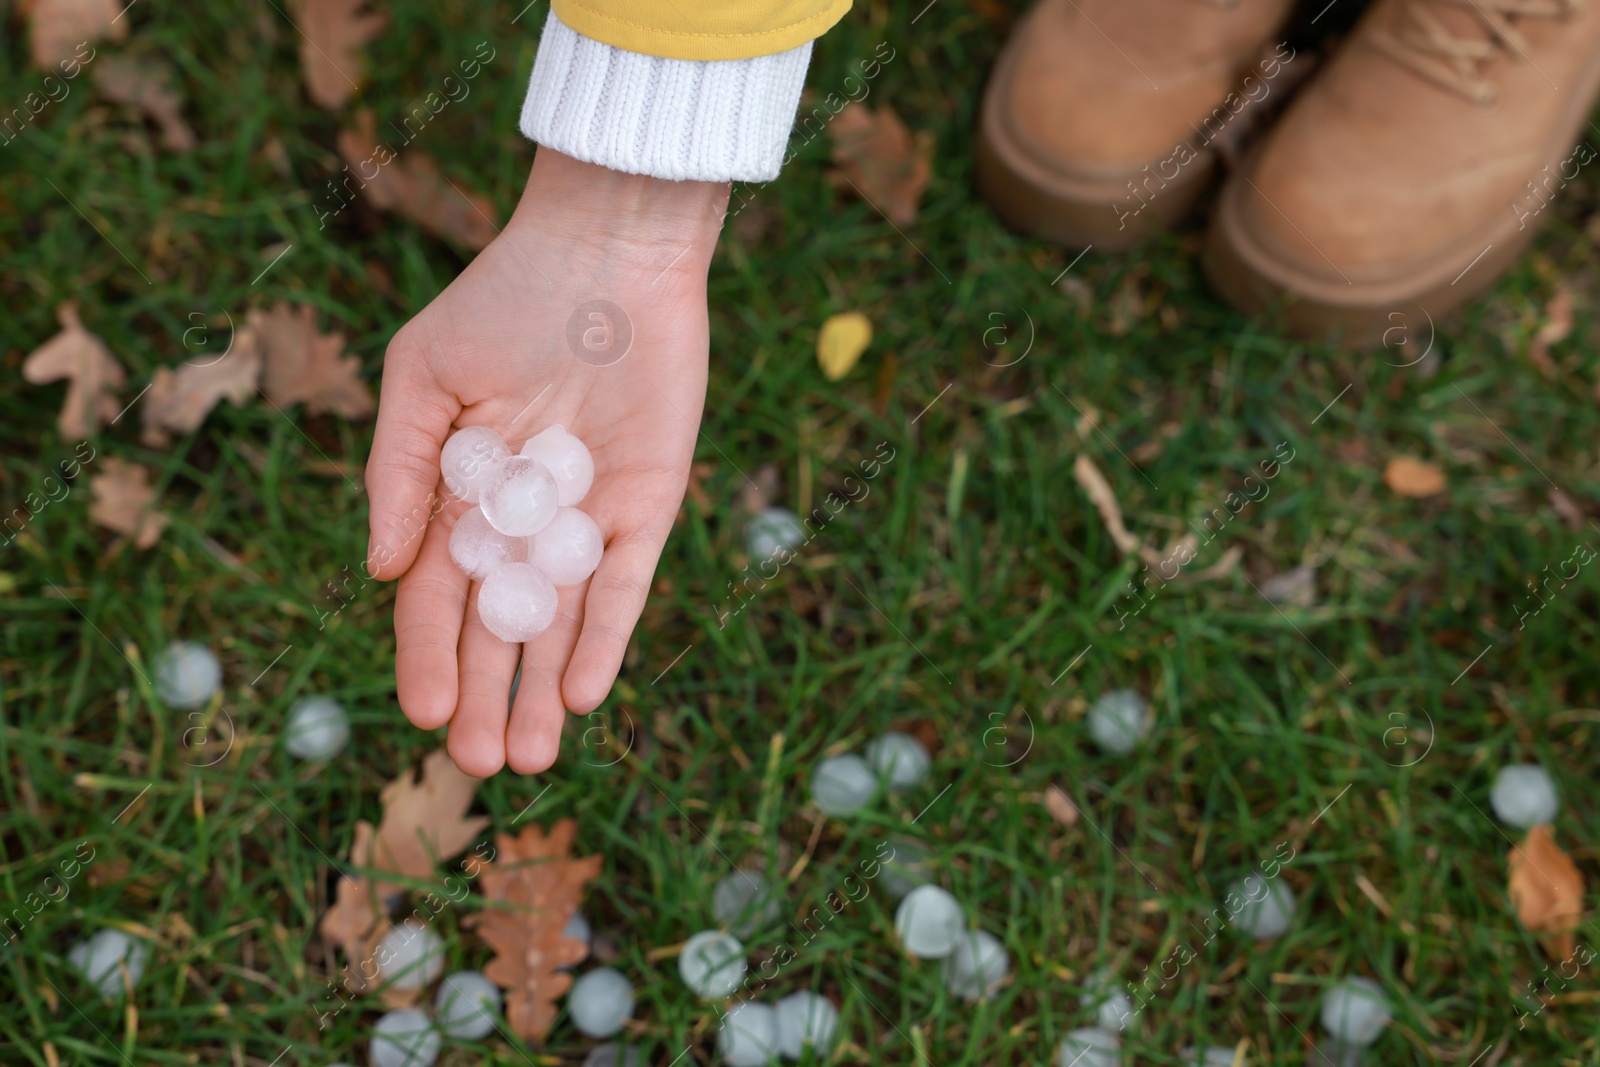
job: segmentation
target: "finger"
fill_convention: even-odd
[[[388,346],[373,446],[364,473],[370,501],[369,520],[368,572],[377,578],[388,581],[406,572],[416,558],[430,513],[439,507],[440,449],[461,406],[439,388],[401,334]]]
[[[628,642],[641,614],[671,521],[658,534],[641,530],[628,537],[614,539],[606,548],[599,567],[591,580],[585,601],[582,632],[562,684],[566,706],[574,713],[585,714],[597,708],[607,696],[619,672]]]
[[[456,515],[443,513],[430,524],[415,564],[400,578],[395,606],[396,680],[400,705],[407,718],[420,729],[435,729],[450,721],[457,705],[457,647],[468,597],[469,581],[449,557],[448,544]]]
[[[510,689],[522,646],[502,641],[484,626],[476,607],[481,585],[473,584],[459,643],[459,694],[447,741],[448,752],[460,770],[475,777],[486,778],[498,772],[505,765],[505,739],[510,700]]]
[[[567,712],[562,698],[561,681],[576,645],[582,624],[584,587],[559,589],[557,614],[548,630],[523,646],[521,679],[506,735],[507,762],[511,769],[521,774],[536,774],[548,769],[557,757],[561,732]]]

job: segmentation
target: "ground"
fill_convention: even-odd
[[[1089,1023],[1077,1000],[1086,974],[1107,966],[1128,983],[1165,967],[1126,1043],[1134,1062],[1174,1065],[1182,1045],[1248,1042],[1251,1063],[1302,1063],[1323,986],[1346,973],[1374,977],[1393,997],[1396,1018],[1369,1060],[1383,1064],[1591,1064],[1600,1057],[1591,971],[1544,1008],[1516,999],[1550,963],[1506,899],[1507,830],[1488,813],[1491,772],[1506,762],[1542,762],[1563,791],[1556,837],[1595,880],[1596,577],[1590,570],[1525,621],[1526,585],[1596,534],[1595,200],[1586,178],[1562,190],[1531,253],[1483,299],[1430,337],[1356,353],[1296,341],[1217,302],[1197,266],[1198,224],[1129,255],[1077,254],[1005,232],[972,191],[969,135],[985,72],[1013,12],[986,4],[860,5],[817,48],[808,85],[825,96],[884,41],[895,50],[867,97],[935,136],[934,175],[915,224],[898,228],[829,177],[828,137],[817,137],[730,222],[711,272],[712,378],[696,479],[613,698],[588,722],[570,722],[562,761],[534,780],[503,773],[481,786],[477,808],[496,828],[574,817],[581,850],[604,858],[583,907],[640,993],[632,1033],[654,1063],[711,1061],[716,1016],[679,982],[670,949],[710,923],[709,887],[738,862],[787,878],[785,920],[806,917],[885,841],[906,833],[936,850],[938,879],[1012,954],[1015,972],[993,1002],[973,1009],[942,991],[939,967],[898,953],[887,892],[849,904],[779,975],[773,993],[813,987],[841,1007],[841,1063],[1046,1064],[1066,1031]],[[315,930],[358,819],[377,819],[379,788],[442,743],[404,722],[392,689],[392,586],[349,580],[364,556],[366,423],[228,403],[165,451],[142,445],[132,416],[92,438],[95,453],[148,465],[171,526],[145,551],[90,523],[86,471],[4,548],[0,728],[0,896],[9,911],[87,842],[94,855],[63,900],[37,913],[1,958],[0,1061],[15,1063],[361,1063],[376,1010],[351,1010],[318,1028],[336,955]],[[294,30],[278,4],[135,6],[126,48],[170,59],[199,145],[179,156],[85,84],[0,151],[3,510],[11,514],[76,447],[54,429],[63,389],[23,383],[21,360],[56,330],[55,305],[69,298],[130,372],[129,395],[185,356],[186,330],[283,299],[315,306],[323,329],[341,331],[375,389],[387,340],[464,266],[468,254],[362,206],[321,229],[310,205],[337,167],[336,121],[305,98]],[[398,116],[486,39],[498,57],[416,146],[508,215],[533,154],[514,127],[545,6],[393,1],[389,28],[369,46],[363,105]],[[1237,566],[1161,589],[1136,615],[1124,583],[1136,575],[1072,473],[1080,456],[1105,473],[1132,530],[1159,547],[1213,514],[1268,460],[1276,472],[1186,569],[1200,571],[1239,549]],[[807,797],[815,764],[898,723],[937,740],[928,781],[854,818],[822,819]],[[770,481],[771,502],[809,512],[866,460],[890,456],[867,485],[738,615],[720,619],[743,569],[746,481]],[[1234,877],[1291,853],[1280,874],[1301,901],[1293,930],[1259,947],[1229,930],[1207,943],[1196,934]],[[222,656],[229,730],[162,707],[139,673],[177,637],[209,643]],[[158,945],[131,1007],[102,1003],[65,965],[71,943],[105,924],[138,924]],[[296,764],[276,742],[290,702],[331,693],[352,709],[354,742],[327,766]],[[1094,697],[1118,687],[1150,694],[1156,729],[1125,759],[1092,747],[1084,719]],[[845,309],[865,312],[877,332],[859,367],[830,383],[814,359],[819,324]],[[494,1039],[444,1062],[578,1063],[589,1044],[562,1017],[541,1049]],[[1438,464],[1448,487],[1424,500],[1396,495],[1380,478],[1396,455]],[[482,966],[487,950],[461,927],[477,896],[438,918],[455,966]],[[1312,602],[1269,604],[1263,583],[1304,563],[1316,567]],[[1576,307],[1573,334],[1542,354],[1534,339],[1563,288]],[[40,79],[11,35],[0,100],[21,100]],[[1054,820],[1042,801],[1055,785],[1076,803],[1076,822]],[[328,583],[353,589],[329,615]]]

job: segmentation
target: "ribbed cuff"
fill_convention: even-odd
[[[564,24],[552,11],[546,20],[519,126],[529,139],[577,159],[619,171],[673,180],[769,181],[779,173],[810,58],[812,42],[776,54],[747,59],[704,61],[670,59],[626,51],[583,36]]]

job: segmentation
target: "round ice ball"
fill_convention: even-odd
[[[499,469],[511,456],[510,450],[497,432],[486,427],[469,427],[453,433],[446,441],[441,452],[441,472],[447,491],[469,504],[478,502],[482,492],[493,480]]]
[[[1117,986],[1115,976],[1108,971],[1102,970],[1089,975],[1085,982],[1085,987],[1079,998],[1081,1006],[1094,1009],[1097,1028],[1110,1032],[1121,1032],[1131,1024],[1134,1014],[1132,1001],[1124,991]]]
[[[379,975],[385,983],[399,989],[409,990],[420,989],[434,982],[444,970],[444,948],[442,940],[436,932],[413,919],[408,919],[403,923],[390,929],[380,941],[376,954]]]
[[[592,1049],[584,1059],[582,1067],[642,1067],[641,1057],[636,1048],[620,1046],[614,1043],[605,1043]]]
[[[1136,691],[1124,689],[1107,692],[1097,699],[1089,711],[1088,722],[1091,738],[1103,749],[1116,755],[1125,755],[1131,752],[1148,733],[1153,724],[1153,716],[1148,701]]]
[[[510,563],[497,568],[483,582],[479,591],[478,612],[486,628],[501,640],[514,643],[530,640],[546,630],[554,620],[558,604],[558,596],[555,587],[542,571],[527,563]]]
[[[983,930],[965,932],[958,938],[954,949],[945,961],[944,975],[947,988],[954,994],[970,1001],[988,998],[1010,972],[1010,958],[999,939]]]
[[[805,1045],[810,1044],[816,1051],[820,1062],[831,1045],[838,1019],[838,1011],[829,1000],[813,992],[800,991],[780,999],[775,1006],[778,1052],[786,1058],[799,1061]]]
[[[759,512],[750,519],[746,529],[746,547],[748,555],[754,560],[768,560],[781,549],[792,551],[806,541],[806,531],[801,521],[795,513],[782,507],[769,507]]]
[[[721,878],[712,891],[712,909],[718,923],[733,930],[739,937],[747,937],[778,918],[781,907],[778,895],[760,872],[740,868]]]
[[[373,1067],[430,1067],[437,1059],[441,1044],[441,1035],[432,1025],[427,1015],[418,1008],[387,1012],[375,1024],[369,1050],[369,1059]]]
[[[717,1041],[718,1052],[730,1067],[763,1067],[777,1052],[777,1026],[774,1008],[757,1002],[746,1001],[732,1006],[722,1019]]]
[[[501,1008],[501,991],[481,973],[474,971],[459,971],[449,975],[441,982],[435,1000],[435,1020],[440,1030],[447,1036],[457,1040],[476,1040],[484,1038],[494,1031]]]
[[[1362,1046],[1370,1045],[1377,1039],[1391,1018],[1388,999],[1382,988],[1371,980],[1353,975],[1330,987],[1324,994],[1321,1010],[1321,1022],[1326,1032],[1338,1042]]]
[[[1072,1030],[1061,1045],[1058,1058],[1058,1067],[1120,1067],[1120,1038],[1116,1033],[1100,1027],[1091,1027]]]
[[[344,749],[349,740],[350,729],[348,716],[340,703],[332,698],[319,696],[300,699],[292,705],[286,722],[284,746],[291,755],[301,760],[326,760]]]
[[[929,883],[932,876],[932,852],[926,845],[916,839],[900,837],[893,840],[891,844],[893,851],[891,857],[882,863],[879,875],[886,890],[896,899],[900,899],[917,887]]]
[[[587,959],[592,946],[593,935],[590,925],[586,919],[579,913],[574,913],[568,921],[563,930],[563,937],[579,941],[584,945],[585,953],[584,957],[572,964],[562,966],[559,970],[568,971]]]
[[[511,537],[526,537],[538,533],[550,522],[556,513],[558,496],[554,478],[543,464],[518,456],[507,460],[499,469],[494,478],[482,491],[480,505],[491,526],[498,531]]]
[[[889,732],[869,743],[864,750],[865,757],[876,773],[886,779],[892,789],[899,791],[910,789],[920,783],[927,774],[931,763],[931,758],[925,746],[912,736],[899,732]]]
[[[1230,885],[1228,898],[1235,898],[1243,903],[1233,920],[1241,930],[1256,940],[1269,940],[1279,937],[1289,929],[1296,909],[1296,901],[1292,890],[1278,879],[1267,879],[1258,874],[1252,874]]]
[[[1496,774],[1490,792],[1490,798],[1493,809],[1502,821],[1514,827],[1526,829],[1534,825],[1552,822],[1559,808],[1559,800],[1554,781],[1545,769],[1535,763],[1503,766]]]
[[[604,539],[599,527],[589,515],[575,508],[560,507],[545,528],[526,540],[528,562],[542,570],[558,588],[578,585],[589,578],[599,565],[604,549]]]
[[[878,777],[864,759],[853,754],[844,754],[824,760],[815,770],[811,784],[813,799],[819,808],[827,814],[835,816],[849,815],[863,808],[874,796],[878,787]]]
[[[746,955],[744,947],[738,939],[722,931],[712,930],[696,933],[685,942],[678,959],[679,971],[687,986],[703,999],[717,999],[729,996],[735,991],[746,972]]]
[[[592,485],[595,471],[591,453],[582,441],[559,424],[548,428],[528,440],[520,451],[520,456],[539,462],[549,470],[556,482],[559,507],[574,507],[584,498]]]
[[[602,967],[582,975],[573,985],[568,995],[568,1010],[574,1024],[579,1031],[591,1037],[602,1038],[616,1034],[632,1014],[634,1006],[634,995],[632,985],[620,971],[609,967]]]
[[[171,644],[158,655],[153,665],[155,690],[163,702],[174,708],[192,708],[205,705],[220,688],[222,676],[220,665],[214,652],[200,643],[178,641]]]
[[[924,959],[941,959],[951,954],[964,927],[964,918],[959,904],[951,894],[938,886],[924,885],[911,890],[901,902],[896,912],[895,925],[903,946],[910,955]]]
[[[68,963],[78,971],[106,997],[114,999],[123,995],[125,991],[121,968],[126,967],[130,986],[138,986],[150,954],[149,942],[114,928],[104,928],[72,947],[67,954]]]
[[[480,507],[475,507],[459,516],[452,531],[449,542],[450,556],[460,570],[471,578],[482,582],[495,569],[507,563],[526,561],[527,555],[528,539],[511,537],[494,530]]]

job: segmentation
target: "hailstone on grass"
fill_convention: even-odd
[[[806,531],[801,521],[795,513],[782,507],[769,507],[759,512],[749,520],[746,530],[746,550],[752,560],[763,561],[768,560],[781,549],[791,551],[803,544],[806,538]]]
[[[617,1034],[631,1015],[634,1007],[634,994],[630,981],[615,968],[603,967],[584,974],[572,986],[568,996],[568,1011],[576,1028],[590,1037],[604,1038]]]
[[[1123,1031],[1130,1025],[1134,1016],[1133,1000],[1116,984],[1115,976],[1106,970],[1100,970],[1088,976],[1085,982],[1085,989],[1080,995],[1080,1005],[1095,1010],[1097,1028],[1112,1032]]]
[[[1058,1058],[1058,1067],[1120,1067],[1120,1052],[1121,1042],[1118,1034],[1099,1027],[1091,1027],[1072,1030],[1061,1045]]]
[[[877,774],[886,779],[891,789],[901,791],[913,788],[926,777],[931,763],[931,758],[925,746],[915,738],[905,733],[891,731],[865,746],[864,753],[867,760]]]
[[[1490,793],[1491,805],[1502,821],[1514,827],[1525,829],[1538,824],[1551,823],[1559,808],[1559,799],[1554,782],[1546,770],[1535,763],[1503,766],[1496,774]]]
[[[495,1020],[501,1009],[501,991],[481,973],[474,971],[459,971],[445,977],[439,987],[435,1000],[435,1019],[440,1030],[447,1036],[457,1040],[477,1040],[487,1036],[496,1028]]]
[[[1321,1010],[1321,1022],[1326,1032],[1338,1042],[1350,1045],[1365,1046],[1376,1041],[1391,1018],[1388,999],[1381,986],[1368,979],[1354,975],[1330,987],[1324,994]]]
[[[853,754],[844,754],[826,759],[817,767],[812,779],[812,796],[818,807],[827,814],[835,816],[849,815],[863,808],[874,796],[878,787],[878,777],[862,758]]]
[[[325,760],[344,750],[350,735],[349,719],[341,703],[329,697],[311,697],[299,700],[291,708],[286,722],[284,747],[294,757],[303,760]]]
[[[778,895],[760,872],[741,868],[733,871],[718,881],[712,892],[712,909],[718,923],[729,928],[740,937],[748,937],[762,927],[776,920],[781,910]]]
[[[1279,937],[1289,929],[1295,912],[1296,904],[1292,890],[1278,879],[1266,879],[1258,874],[1252,874],[1231,885],[1229,894],[1243,901],[1243,905],[1234,920],[1243,931],[1256,940],[1269,940]]]
[[[68,963],[77,970],[107,998],[116,999],[125,993],[122,970],[125,965],[130,986],[136,987],[141,978],[150,954],[149,942],[114,928],[104,928],[72,947],[67,954]]]
[[[885,889],[896,899],[902,898],[918,886],[928,884],[931,879],[932,851],[925,845],[916,839],[901,837],[891,841],[892,856],[881,864],[879,876]]]
[[[614,1043],[605,1043],[592,1049],[584,1059],[582,1067],[642,1067],[641,1058],[637,1050],[630,1046],[625,1048]]]
[[[1107,692],[1097,699],[1089,711],[1088,726],[1092,739],[1103,749],[1115,755],[1126,755],[1132,752],[1152,728],[1154,719],[1149,703],[1143,696],[1134,690],[1122,689]]]
[[[910,955],[923,959],[941,959],[951,954],[964,927],[964,918],[959,904],[951,894],[938,886],[924,885],[911,890],[901,902],[896,912],[895,925],[903,946]]]
[[[390,929],[381,940],[376,953],[379,975],[385,983],[395,988],[407,990],[420,989],[434,982],[444,970],[444,946],[438,934],[414,920],[409,920]]]
[[[745,1000],[726,1011],[720,1026],[717,1042],[718,1052],[730,1067],[761,1067],[776,1055],[778,1042],[776,1016],[772,1006]]]
[[[782,998],[776,1003],[777,1048],[781,1055],[792,1060],[801,1059],[805,1045],[810,1044],[816,1051],[818,1060],[823,1059],[831,1046],[838,1019],[838,1013],[831,1001],[813,992],[801,991]]]
[[[1010,957],[999,939],[983,930],[965,932],[959,937],[952,952],[945,960],[944,974],[947,990],[971,1002],[990,996],[1010,972]]]
[[[696,933],[685,942],[678,958],[679,971],[687,986],[697,995],[705,999],[719,999],[731,995],[737,988],[746,971],[747,965],[745,948],[739,940],[723,931],[709,930]]]
[[[433,1026],[425,1013],[417,1008],[388,1012],[377,1021],[369,1048],[369,1059],[373,1067],[430,1067],[437,1059],[441,1044],[441,1035]]]
[[[1192,1047],[1186,1048],[1181,1056],[1186,1067],[1235,1067],[1236,1049],[1232,1047],[1210,1046],[1203,1049]],[[1237,1067],[1246,1067],[1246,1061],[1241,1057]]]
[[[203,644],[179,641],[168,645],[156,658],[153,665],[153,686],[163,702],[174,708],[193,708],[207,704],[220,687],[222,675],[220,665],[214,653]]]

